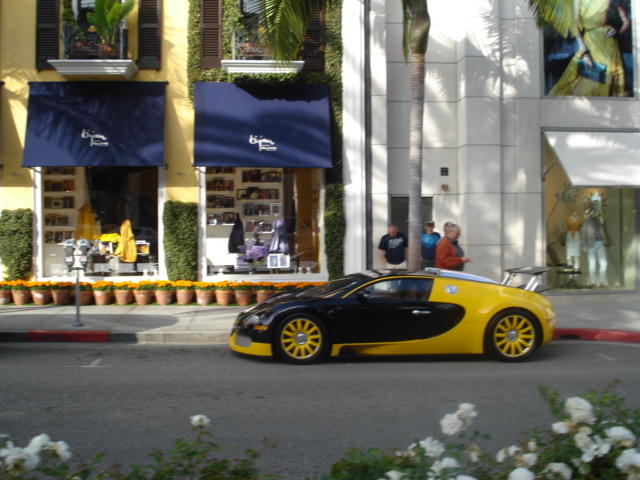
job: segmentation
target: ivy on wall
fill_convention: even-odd
[[[230,82],[242,85],[284,86],[298,84],[326,84],[330,86],[331,131],[332,145],[332,168],[326,171],[325,178],[327,189],[325,215],[325,239],[327,251],[332,253],[327,255],[330,278],[340,278],[343,274],[343,252],[345,224],[342,206],[342,168],[342,58],[341,17],[342,1],[333,1],[325,13],[325,69],[321,72],[306,72],[282,74],[230,74],[221,69],[202,69],[200,53],[200,0],[189,0],[188,37],[188,86],[189,96],[192,102],[195,82]],[[225,0],[224,6],[223,47],[226,58],[231,58],[231,43],[233,23],[240,17],[239,2],[235,0]],[[329,208],[329,191],[332,191],[332,208]],[[334,202],[339,202],[339,209]],[[336,248],[339,244],[339,254]]]
[[[196,281],[198,274],[198,212],[197,203],[193,202],[167,201],[164,206],[163,218],[164,232],[164,238],[163,242],[165,253],[167,273],[169,281],[183,280]]]
[[[0,217],[0,255],[4,268],[4,279],[8,281],[31,278],[32,270],[33,240],[33,213],[31,209],[22,208],[24,209],[6,210],[2,210]]]

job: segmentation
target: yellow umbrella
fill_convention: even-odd
[[[131,222],[127,218],[122,224],[120,228],[120,240],[116,249],[113,255],[119,257],[120,261],[129,263],[136,261],[137,255],[134,236],[131,227]]]
[[[86,203],[79,209],[77,225],[74,235],[74,240],[76,241],[81,238],[86,239],[90,241],[99,239],[100,237],[96,221],[90,206]]]

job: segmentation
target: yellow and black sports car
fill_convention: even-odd
[[[390,271],[370,271],[352,275],[300,293],[286,293],[272,297],[240,313],[231,331],[230,346],[233,351],[256,356],[276,356],[291,363],[306,364],[342,354],[396,355],[443,354],[487,354],[498,360],[512,362],[524,360],[538,348],[550,342],[555,328],[555,314],[551,302],[539,292],[539,278],[549,268],[531,267],[507,270],[508,274],[501,284],[486,278],[454,271],[433,269],[412,273],[402,273]],[[516,287],[510,285],[519,273],[533,276],[527,285]]]

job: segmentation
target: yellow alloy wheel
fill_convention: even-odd
[[[497,359],[502,361],[511,362],[520,361],[532,354],[539,344],[540,332],[538,323],[530,313],[521,310],[519,311],[512,310],[499,313],[490,321],[485,340],[485,350],[488,354]]]
[[[327,336],[325,327],[320,321],[310,316],[294,315],[284,320],[278,329],[275,348],[281,358],[292,363],[302,364],[311,363],[323,357],[327,349]]]

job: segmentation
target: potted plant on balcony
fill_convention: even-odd
[[[102,58],[119,58],[120,54],[120,46],[118,42],[118,35],[121,23],[131,12],[135,4],[135,0],[127,0],[121,3],[117,0],[95,0],[94,12],[87,13],[87,19],[90,24],[100,36],[101,42],[98,46],[98,55]]]

